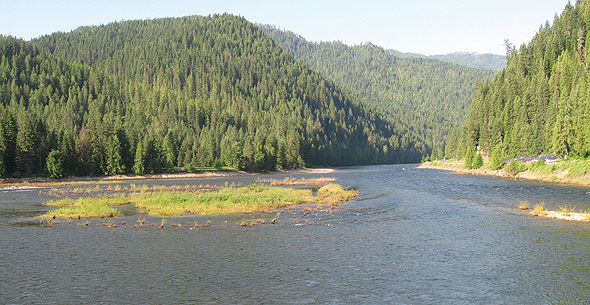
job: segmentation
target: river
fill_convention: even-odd
[[[332,216],[325,213],[304,215],[302,208],[283,214],[277,223],[247,227],[239,226],[240,219],[256,217],[248,215],[168,218],[168,223],[183,223],[182,228],[108,228],[97,225],[95,219],[87,228],[63,222],[51,227],[41,226],[34,216],[42,214],[48,209],[40,204],[48,198],[37,189],[23,190],[0,189],[0,303],[34,304],[107,303],[168,303],[233,304],[237,303],[338,304],[590,304],[590,225],[529,216],[517,208],[521,199],[534,203],[543,201],[550,210],[569,203],[581,210],[590,209],[590,188],[479,176],[460,175],[445,171],[416,169],[416,165],[395,165],[340,168],[330,174],[276,174],[200,179],[135,181],[136,184],[197,184],[252,183],[259,179],[294,177],[335,177],[342,186],[357,188],[361,194],[356,200],[342,204]],[[187,229],[196,220],[201,223],[211,219],[211,227],[194,230]],[[138,219],[135,215],[116,219],[133,223]],[[148,217],[148,221],[159,223],[159,217]],[[308,220],[308,225],[295,225]]]

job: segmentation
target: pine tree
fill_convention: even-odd
[[[133,172],[138,175],[141,175],[145,173],[145,159],[143,146],[142,141],[139,141],[137,145],[134,161]]]
[[[53,178],[59,178],[63,177],[64,169],[64,160],[62,152],[58,150],[52,150],[49,154],[46,160],[46,167],[50,177]]]
[[[490,169],[495,170],[502,168],[504,165],[504,160],[502,156],[502,151],[501,147],[498,145],[492,149],[489,167]]]
[[[483,158],[481,154],[479,153],[477,153],[473,158],[472,164],[472,168],[474,169],[478,169],[482,167],[484,162],[483,163]]]
[[[24,173],[27,174],[33,173],[36,168],[36,165],[38,157],[39,147],[37,147],[38,139],[40,135],[39,130],[37,130],[37,121],[29,115],[25,113],[22,113],[18,122],[18,129],[16,145],[17,153],[17,165],[19,170]]]
[[[122,154],[122,149],[121,144],[117,135],[113,134],[108,138],[106,146],[106,165],[103,170],[105,175],[112,175],[123,174],[125,171],[125,166]]]
[[[168,171],[168,169],[172,169],[176,164],[176,146],[174,142],[174,136],[172,131],[169,131],[164,138],[162,144],[163,153],[165,158],[165,167]]]
[[[467,151],[464,158],[464,167],[467,168],[472,168],[475,155],[474,151],[472,147],[468,147]]]
[[[7,172],[5,167],[3,159],[0,158],[0,178],[5,178],[7,176]]]
[[[16,122],[11,111],[7,109],[2,114],[1,122],[2,134],[4,149],[4,154],[3,163],[5,167],[7,173],[12,173],[15,171],[16,153],[16,147],[17,131]]]

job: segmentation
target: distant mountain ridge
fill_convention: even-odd
[[[272,26],[260,25],[264,32],[270,36],[281,46],[296,57],[301,59],[324,76],[334,81],[337,85],[358,96],[361,101],[381,113],[400,130],[407,130],[409,135],[417,134],[428,147],[428,151],[435,150],[442,152],[447,137],[465,116],[477,81],[493,77],[494,71],[467,67],[430,58],[406,58],[398,56],[371,43],[353,46],[349,46],[340,42],[310,42],[295,33],[278,29]]]
[[[422,54],[401,52],[396,50],[388,50],[390,53],[400,57],[409,58],[425,58],[438,59],[445,62],[453,63],[469,67],[499,71],[506,67],[506,57],[501,55],[485,53],[467,52],[455,52],[447,54],[435,55],[428,56]]]

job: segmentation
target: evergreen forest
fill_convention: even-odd
[[[590,37],[590,1],[578,1],[573,5],[568,4],[561,15],[557,15],[551,24],[546,22],[530,42],[517,47],[509,43],[506,44],[508,56],[507,67],[490,80],[478,84],[473,102],[461,127],[451,138],[447,146],[446,155],[461,158],[469,151],[477,149],[486,155],[495,150],[504,157],[552,153],[562,157],[569,156],[583,158],[590,156],[590,73],[589,69]]]
[[[317,166],[417,162],[428,150],[428,143],[417,133],[407,132],[407,127],[391,120],[361,102],[357,96],[343,89],[282,49],[257,26],[240,17],[225,14],[206,17],[189,17],[117,22],[102,26],[82,27],[68,33],[56,33],[28,41],[0,36],[0,175],[5,176],[48,175],[54,177],[69,175],[100,175],[157,173],[183,169],[192,171],[210,167],[243,170],[270,170]]]

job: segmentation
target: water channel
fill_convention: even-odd
[[[281,179],[285,177],[335,177],[342,186],[357,188],[361,194],[356,200],[340,205],[336,213],[304,213],[302,207],[283,214],[277,223],[247,227],[239,226],[241,218],[271,217],[275,214],[249,215],[171,217],[167,221],[185,224],[180,228],[138,228],[128,227],[106,228],[94,220],[86,228],[63,222],[48,228],[34,218],[49,209],[41,204],[48,199],[41,189],[0,189],[0,304],[139,303],[194,303],[217,304],[253,303],[306,304],[575,304],[590,303],[590,224],[533,217],[518,209],[519,201],[542,202],[551,210],[568,203],[581,210],[590,209],[590,188],[574,186],[456,174],[444,171],[416,169],[416,165],[389,165],[337,169],[327,174],[293,173],[268,174],[202,179],[145,180],[128,182],[147,185],[253,183],[260,179]],[[200,223],[210,220],[212,225],[195,231],[188,228],[196,220]],[[131,215],[116,219],[134,224],[139,216]],[[160,218],[147,216],[148,221],[159,223]]]

